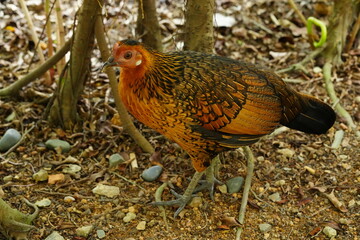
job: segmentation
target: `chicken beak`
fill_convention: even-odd
[[[118,63],[114,61],[114,57],[109,57],[108,59],[103,65],[101,69],[101,72],[103,72],[107,69],[114,66],[118,65]]]

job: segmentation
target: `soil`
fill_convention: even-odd
[[[68,132],[49,125],[44,116],[48,102],[56,87],[56,83],[46,87],[40,79],[23,88],[16,97],[0,99],[0,137],[11,127],[23,133],[28,132],[19,146],[0,158],[0,196],[13,207],[25,213],[34,211],[20,200],[24,197],[33,203],[46,198],[51,200],[50,206],[41,208],[39,215],[32,224],[37,228],[29,232],[29,239],[43,239],[56,230],[66,239],[98,239],[97,230],[105,231],[105,239],[235,239],[235,233],[239,223],[235,220],[238,216],[242,193],[224,194],[217,185],[215,192],[215,200],[211,201],[208,192],[199,193],[198,201],[186,207],[177,218],[172,217],[176,207],[165,207],[165,218],[162,210],[153,205],[155,191],[166,181],[170,181],[178,193],[184,191],[194,171],[187,155],[175,144],[134,120],[136,126],[157,150],[156,154],[151,156],[140,149],[118,123],[107,77],[100,70],[102,61],[96,46],[92,58],[92,74],[79,101],[78,110],[81,121],[78,130]],[[360,239],[360,141],[348,127],[343,119],[339,117],[334,126],[325,135],[311,135],[284,128],[278,134],[265,137],[251,147],[256,159],[255,171],[241,239],[329,239],[322,231],[328,225],[337,231],[336,239]],[[262,65],[274,70],[280,70],[300,61],[312,51],[307,39],[306,29],[286,1],[249,1],[217,0],[216,12],[230,18],[226,20],[217,18],[215,37],[215,49],[217,54]],[[18,5],[1,1],[0,6],[2,35],[0,69],[0,88],[7,86],[27,74],[31,62],[31,69],[38,65],[38,57],[34,55],[34,43],[31,39],[25,19]],[[333,82],[341,103],[358,125],[360,120],[360,53],[358,45],[350,53],[342,55],[344,63],[333,72]],[[121,39],[134,37],[137,8],[133,1],[115,1],[104,6],[104,21],[110,44]],[[181,38],[184,5],[175,1],[157,1],[166,50],[179,49]],[[288,72],[280,75],[294,88],[319,98],[326,102],[330,102],[324,86],[321,69],[323,61],[319,58],[305,65],[309,75],[299,72]],[[222,164],[218,179],[224,182],[236,176],[246,176],[247,170],[243,150],[228,151],[221,156]],[[38,34],[42,33],[45,17],[42,1],[27,1]],[[71,36],[74,18],[77,8],[71,1],[63,1],[63,12],[67,37]],[[35,182],[32,175],[41,169],[46,169],[50,175],[64,173],[64,180],[52,185],[46,181]],[[49,138],[58,138],[71,143],[71,152],[63,153],[47,149],[44,144]],[[155,164],[161,164],[165,170],[157,181],[145,182],[140,176],[142,171]],[[97,195],[91,191],[100,183],[120,187],[120,193],[113,198]],[[305,16],[316,16],[327,23],[327,16],[321,16],[308,1],[297,1]],[[115,168],[109,168],[109,156],[119,152],[127,161]],[[338,149],[330,148],[337,130],[342,130],[346,133]],[[76,235],[76,228],[92,225],[93,229],[87,238]],[[81,166],[81,171],[70,174],[62,172],[70,164]],[[163,200],[175,199],[167,186],[162,195]],[[126,224],[123,219],[129,211],[135,213],[137,217]],[[259,224],[269,223],[272,227],[267,232],[260,231]],[[268,197],[277,192],[281,198],[274,202]],[[139,230],[138,223],[146,221],[145,229]],[[129,163],[135,155],[137,166]],[[46,45],[46,37],[41,41]],[[55,70],[54,78],[59,77]]]

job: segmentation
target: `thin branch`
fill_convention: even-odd
[[[325,86],[328,94],[333,103],[337,103],[334,107],[338,114],[345,119],[348,125],[355,133],[357,137],[360,137],[360,132],[356,130],[356,125],[353,120],[351,116],[340,104],[334,88],[334,84],[332,83],[331,78],[332,65],[329,60],[324,64],[323,69],[323,77],[325,82]]]
[[[113,69],[109,68],[105,70],[110,81],[110,83],[117,110],[119,114],[122,124],[123,128],[145,152],[152,153],[154,152],[154,148],[151,145],[141,134],[136,128],[133,123],[125,107],[121,101],[120,94],[119,96],[117,85],[117,80]],[[95,28],[95,32],[96,38],[101,54],[102,59],[108,59],[110,56],[105,37],[104,28],[101,17],[98,16],[96,21]]]
[[[0,89],[0,97],[3,96],[11,96],[16,94],[20,89],[38,78],[54,65],[62,58],[64,57],[66,53],[70,50],[71,43],[70,39],[65,45],[50,58],[43,64],[22,78],[18,80],[12,84],[2,89]]]
[[[248,197],[251,187],[251,182],[254,172],[254,158],[253,154],[251,150],[248,146],[244,146],[246,147],[243,147],[245,155],[247,159],[247,173],[245,181],[240,210],[238,219],[240,224],[243,225],[244,223],[246,208],[248,201]],[[243,230],[243,226],[242,226],[237,229],[236,234],[236,240],[240,240],[241,238],[241,234]]]
[[[24,0],[19,0],[19,2],[20,4],[26,19],[28,23],[32,39],[34,41],[37,46],[36,50],[37,50],[38,55],[41,64],[44,64],[45,60],[45,58],[42,51],[40,46],[39,45],[40,40],[39,39],[36,33],[31,17],[25,2]],[[44,72],[47,84],[51,82],[51,78],[49,72]]]

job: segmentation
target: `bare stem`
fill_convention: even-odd
[[[114,70],[111,68],[107,68],[106,72],[110,81],[110,85],[116,105],[117,110],[119,114],[122,124],[123,128],[145,152],[152,153],[154,152],[154,148],[151,145],[141,134],[136,128],[133,123],[126,109],[121,100],[120,96],[118,92],[118,87],[117,81]],[[96,21],[95,28],[95,33],[97,41],[101,54],[102,59],[108,59],[110,56],[105,37],[104,27],[100,16],[98,16]]]

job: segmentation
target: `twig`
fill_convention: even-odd
[[[239,223],[243,225],[245,216],[246,208],[248,200],[248,197],[251,186],[251,182],[254,172],[254,158],[253,154],[251,150],[248,146],[244,147],[243,147],[245,155],[247,159],[247,173],[244,186],[241,205],[239,213],[239,218],[238,216]],[[241,234],[243,230],[243,226],[242,226],[238,228],[237,229],[236,236],[236,240],[240,240],[241,238]]]
[[[304,16],[297,6],[293,0],[288,0],[288,2],[291,7],[296,13],[298,15],[305,26],[307,25],[307,22]]]
[[[146,191],[146,189],[139,185],[135,182],[128,179],[115,172],[109,172],[111,173],[122,179],[127,182],[131,183],[132,185],[136,186],[145,191]]]
[[[3,96],[10,96],[14,95],[24,86],[35,80],[42,75],[50,68],[55,64],[70,50],[71,43],[70,39],[65,45],[50,58],[43,64],[22,78],[18,80],[12,84],[2,89],[0,89],[0,97]]]
[[[41,49],[41,48],[38,43],[40,42],[35,30],[32,20],[25,2],[24,0],[19,0],[19,2],[20,4],[26,19],[28,23],[32,39],[35,43],[37,46],[36,51],[37,49],[38,56],[41,64],[44,64],[45,62],[45,58]],[[51,82],[51,78],[49,72],[44,72],[46,80],[46,82],[50,83]]]
[[[134,140],[145,152],[152,153],[154,152],[154,148],[152,146],[140,133],[136,128],[131,120],[129,115],[125,107],[121,101],[120,95],[119,95],[117,87],[117,82],[115,74],[113,69],[109,68],[105,70],[108,76],[116,105],[116,108],[118,112],[124,129]],[[96,21],[95,28],[95,32],[96,38],[101,54],[102,59],[108,59],[110,56],[107,45],[105,37],[104,28],[101,17],[98,16]]]
[[[156,202],[160,202],[162,201],[161,197],[164,190],[167,186],[168,184],[169,183],[165,182],[156,190],[155,195],[155,200]],[[163,220],[165,224],[166,230],[169,231],[169,228],[166,216],[165,208],[163,206],[159,205],[158,206],[159,210],[160,209]]]
[[[57,45],[59,49],[64,46],[65,42],[65,32],[64,25],[62,17],[61,6],[61,0],[55,0],[56,9],[55,7],[56,14],[57,30]],[[64,68],[66,64],[65,59],[66,58],[62,58],[57,64],[57,68],[58,72],[61,72]]]
[[[345,119],[348,125],[355,133],[357,137],[360,137],[360,132],[356,130],[356,126],[350,114],[340,105],[338,97],[337,97],[334,89],[334,85],[331,80],[331,77],[332,65],[329,60],[324,64],[323,69],[323,77],[325,82],[325,86],[328,94],[332,102],[336,102],[339,103],[335,105],[335,109],[339,115]]]
[[[276,73],[282,73],[292,71],[299,70],[303,71],[306,75],[309,75],[309,73],[305,68],[304,66],[305,64],[313,59],[322,52],[325,46],[316,49],[306,56],[303,60],[298,63],[294,64],[287,68],[276,71]]]
[[[332,149],[336,149],[339,148],[340,145],[343,139],[344,135],[344,131],[343,130],[339,130],[337,131],[336,131],[335,135],[334,140],[331,146]]]
[[[356,37],[359,31],[360,27],[360,15],[358,15],[358,17],[354,25],[353,24],[353,28],[349,35],[349,40],[348,40],[346,45],[344,49],[344,52],[349,52],[354,43]]]

